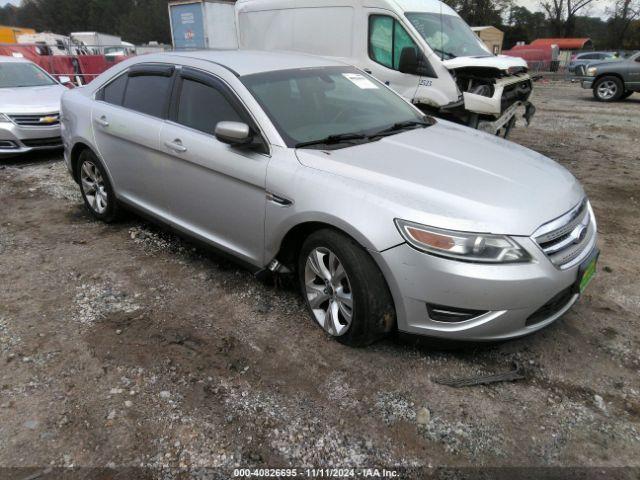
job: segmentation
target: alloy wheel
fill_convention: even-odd
[[[108,207],[108,195],[103,177],[97,166],[92,161],[86,161],[82,163],[81,172],[81,179],[83,192],[90,207],[97,213],[101,215],[105,213]]]
[[[306,297],[315,319],[324,330],[331,335],[337,337],[346,334],[352,324],[354,309],[353,293],[349,279],[342,263],[336,255],[327,248],[316,248],[310,252],[307,258],[305,269],[305,279]]]
[[[605,100],[608,100],[614,97],[617,93],[618,88],[615,82],[610,80],[608,80],[601,83],[597,88],[599,97]]]

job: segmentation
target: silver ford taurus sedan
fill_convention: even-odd
[[[98,219],[111,223],[125,205],[244,261],[253,270],[296,273],[312,319],[330,335],[351,346],[367,345],[395,329],[409,333],[461,340],[497,340],[523,336],[553,323],[575,303],[594,275],[598,256],[596,222],[582,187],[566,169],[542,155],[479,131],[427,117],[375,79],[350,66],[306,55],[230,51],[174,53],[139,57],[121,63],[84,88],[66,92],[62,102],[62,130],[68,168],[79,185],[88,210]]]
[[[68,89],[34,63],[21,58],[0,56],[0,157],[12,156],[30,151],[62,147],[59,116],[61,96]]]

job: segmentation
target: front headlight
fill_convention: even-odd
[[[597,74],[597,68],[595,67],[590,67],[586,69],[587,75],[588,76],[596,76]]]
[[[531,257],[522,247],[509,237],[500,235],[470,233],[453,231],[429,227],[396,218],[395,223],[401,234],[410,245],[421,251],[438,256],[450,258],[462,261],[486,263],[517,263],[530,261]]]
[[[11,122],[10,118],[6,115],[2,113],[0,113],[0,123],[9,123]]]

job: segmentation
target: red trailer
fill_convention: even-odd
[[[40,46],[34,45],[0,44],[0,56],[11,56],[24,58],[37,64],[54,77],[59,78],[63,76],[69,77],[77,85],[83,85],[89,83],[99,75],[112,66],[128,58],[123,56],[85,55],[42,55]]]

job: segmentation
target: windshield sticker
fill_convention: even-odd
[[[357,86],[362,89],[378,89],[379,87],[373,82],[360,74],[352,74],[346,73],[342,75],[349,80]]]

